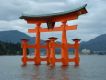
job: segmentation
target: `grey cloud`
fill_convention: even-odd
[[[14,20],[8,21],[0,20],[0,31],[9,30],[18,30],[22,32],[25,32],[26,34],[27,27],[23,27],[26,26],[28,26],[26,22],[22,20]]]
[[[52,3],[37,3],[36,1],[32,0],[8,0],[10,1],[6,0],[0,0],[0,3],[2,3],[0,6],[0,19],[3,20],[12,20],[20,18],[18,17],[21,16],[23,12],[31,12],[35,11],[35,15],[37,12],[37,14],[45,11],[45,12],[49,11],[48,12],[53,10],[57,10],[56,9],[51,9],[54,7],[55,6],[59,6],[62,4],[60,3],[56,3],[58,2]],[[49,6],[51,5],[52,7],[49,8],[52,8],[50,9],[49,9],[48,5]]]
[[[80,37],[84,40],[88,40],[97,37],[95,36],[99,36],[101,34],[106,34],[106,25],[105,20],[106,22],[106,15],[105,17],[106,11],[106,6],[105,8],[106,4],[105,6],[106,1],[104,0],[105,1],[101,0],[92,0],[94,1],[87,0],[88,6],[87,5],[88,14],[87,14],[83,16],[79,17],[78,21],[79,27],[78,25],[78,30],[72,33],[74,35],[78,35],[76,36]]]
[[[21,4],[23,3],[19,0],[20,1],[16,0],[18,1],[10,0],[11,1],[5,0],[1,0],[0,3],[2,3],[0,6],[0,19],[3,20],[11,20],[18,19],[19,16],[22,11],[25,10],[25,6],[24,8],[25,4]]]
[[[16,29],[21,31],[22,29],[26,34],[28,27],[33,28],[34,25],[30,25],[25,22],[26,21],[20,20],[19,21],[19,17],[22,15],[23,11],[25,13],[35,13],[33,14],[49,13],[58,12],[68,10],[70,8],[74,9],[74,8],[79,6],[85,3],[89,4],[88,5],[87,7],[88,13],[88,14],[80,16],[78,20],[74,23],[77,24],[78,24],[78,29],[75,31],[68,31],[67,34],[68,39],[70,42],[72,38],[80,38],[84,40],[88,40],[93,38],[101,34],[102,34],[106,33],[106,15],[105,17],[106,11],[106,4],[105,6],[106,0],[8,0],[0,0],[1,5],[0,6],[0,30],[12,30]],[[59,37],[59,40],[61,40],[61,33],[49,33],[51,34],[47,34],[46,33],[46,37],[44,37],[45,34],[42,34],[42,38],[45,39],[50,36],[54,36]],[[70,23],[69,21],[69,25],[71,25]],[[57,25],[59,25],[58,23]],[[45,26],[44,24],[43,26]]]
[[[31,0],[33,1],[41,3],[47,3],[56,2],[54,3],[59,2],[64,2],[64,0]]]
[[[52,0],[54,1],[46,0],[36,0],[38,1],[34,0],[8,0],[10,1],[6,0],[1,0],[0,3],[2,3],[0,6],[0,13],[1,11],[0,16],[1,14],[0,19],[3,20],[12,20],[20,18],[18,17],[21,16],[22,13],[36,14],[47,13],[60,12],[58,11],[68,10],[68,8],[74,8],[75,2],[73,1],[69,2],[69,0],[63,1],[65,0]],[[78,6],[79,5],[77,0],[77,5],[75,6]]]

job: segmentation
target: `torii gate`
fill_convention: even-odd
[[[85,9],[87,5],[86,4],[82,6],[74,10],[70,10],[65,12],[55,14],[39,15],[34,15],[30,16],[26,15],[19,17],[22,19],[24,19],[28,22],[26,23],[32,24],[36,24],[35,28],[33,29],[28,29],[28,32],[31,33],[36,33],[35,44],[31,45],[30,46],[27,42],[29,41],[26,39],[22,39],[23,56],[22,59],[23,65],[26,65],[28,61],[32,61],[37,65],[41,64],[41,61],[46,61],[48,65],[49,64],[53,66],[54,66],[56,62],[62,62],[63,67],[64,66],[66,66],[70,63],[68,62],[74,62],[77,67],[79,64],[79,43],[80,39],[74,39],[72,40],[76,43],[72,44],[67,43],[66,31],[69,30],[75,30],[77,29],[77,25],[68,26],[67,24],[66,24],[68,20],[74,20],[79,18],[77,17],[83,14],[86,14],[87,12],[87,10]],[[48,40],[44,42],[46,42],[46,44],[45,45],[41,45],[40,42],[40,33],[43,32],[53,32],[56,31],[62,31],[62,40],[61,44],[56,43],[55,40],[58,39],[54,37],[48,38]],[[27,55],[27,48],[34,48],[35,52],[34,53],[34,57],[32,58],[28,58]],[[60,59],[56,59],[55,56],[56,52],[55,54],[55,48],[61,48],[61,55],[62,57]],[[73,58],[69,58],[68,52],[68,48],[73,48],[74,50],[75,57]],[[41,48],[45,48],[46,50],[46,58],[41,58],[40,54],[40,50]],[[62,22],[62,25],[59,27],[55,27],[55,22]],[[43,23],[47,23],[47,28],[43,28],[39,26]]]

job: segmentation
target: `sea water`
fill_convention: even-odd
[[[67,67],[63,67],[62,68],[61,63],[56,63],[56,66],[53,68],[49,66],[47,66],[45,62],[42,62],[42,65],[38,66],[35,66],[32,61],[30,64],[29,62],[27,66],[23,67],[20,65],[22,64],[21,61],[21,56],[0,56],[0,80],[106,80],[106,56],[104,55],[81,55],[80,58],[80,65],[79,67],[75,67],[74,64],[71,64]]]

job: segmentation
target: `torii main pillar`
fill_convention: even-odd
[[[65,22],[62,22],[62,29],[63,27],[62,36],[62,54],[61,52],[62,56],[62,64],[63,66],[68,65],[68,48],[66,47],[67,45],[67,40],[66,31],[65,27],[68,26],[66,24],[66,20]]]
[[[39,23],[37,24],[36,25],[36,29],[35,27],[36,31],[36,38],[35,42],[36,40],[35,46],[36,44],[36,48],[34,53],[35,57],[34,56],[35,62],[35,64],[38,65],[41,63],[40,52],[40,25],[42,24]]]

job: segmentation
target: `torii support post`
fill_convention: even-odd
[[[35,42],[36,40],[35,46],[36,44],[35,54],[34,52],[35,56],[34,59],[34,63],[37,65],[41,64],[40,51],[40,26],[41,24],[39,22],[37,25],[36,23],[36,28],[34,29],[38,30],[36,32],[36,39]]]
[[[63,66],[67,66],[68,64],[68,52],[67,39],[65,27],[68,26],[66,24],[66,20],[65,22],[62,22],[63,31],[62,32],[62,64]]]
[[[50,40],[50,58],[49,59],[51,66],[55,66],[56,59],[55,58],[55,40],[58,38],[53,37],[49,38]]]
[[[26,65],[27,63],[27,45],[28,39],[22,39],[21,41],[23,54],[22,59],[23,65]]]
[[[49,59],[50,57],[50,40],[47,40],[45,41],[47,46],[46,51],[46,55],[47,65],[51,64],[50,63]]]
[[[74,57],[75,61],[75,66],[79,66],[79,59],[80,61],[79,54],[79,43],[80,39],[73,39],[74,43],[75,41],[74,47],[75,45],[74,50],[75,48],[75,54],[74,52],[75,55],[75,59]]]

